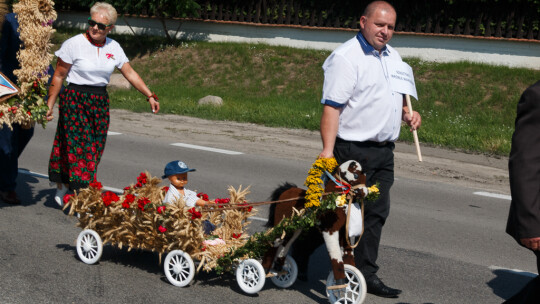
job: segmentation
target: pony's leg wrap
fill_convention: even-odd
[[[343,237],[341,241],[343,246],[343,260],[345,264],[348,264],[356,267],[354,259],[354,252],[352,247],[348,245],[348,244],[345,238],[345,231],[344,231],[339,235],[343,235]],[[350,237],[349,242],[354,245],[356,237]]]
[[[335,280],[337,281],[341,279],[345,279],[345,273],[343,260],[341,252],[341,248],[339,240],[339,231],[332,232],[326,231],[322,232],[331,261],[331,265]]]

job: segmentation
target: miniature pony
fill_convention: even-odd
[[[344,208],[337,208],[333,211],[328,211],[322,214],[319,218],[320,224],[318,228],[322,233],[331,261],[332,269],[337,287],[342,288],[345,283],[345,275],[344,264],[355,265],[352,247],[346,239],[346,225],[347,215]],[[349,189],[349,194],[354,201],[363,198],[368,194],[368,190],[365,185],[366,177],[359,162],[353,160],[349,160],[338,167],[334,174],[334,178],[326,183],[325,192],[344,192],[340,185],[346,185]],[[281,203],[271,204],[269,218],[267,225],[271,227],[279,223],[283,218],[292,216],[293,212],[293,207],[298,210],[304,209],[306,190],[299,188],[290,183],[286,183],[275,189],[271,197],[272,201],[298,198],[298,199]],[[284,262],[291,245],[301,233],[300,228],[291,235],[287,235],[283,238],[279,238],[274,241],[273,247],[269,249],[263,259],[263,266],[267,272],[273,266],[273,270],[279,272]]]

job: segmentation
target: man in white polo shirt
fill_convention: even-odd
[[[363,274],[366,280],[368,292],[383,297],[397,297],[402,291],[387,286],[377,277],[376,273],[379,267],[376,263],[382,228],[389,214],[390,204],[389,192],[394,180],[394,141],[398,139],[402,119],[413,129],[417,129],[421,124],[421,116],[416,112],[410,114],[406,105],[405,96],[392,90],[389,77],[388,67],[402,60],[397,51],[387,44],[392,37],[396,21],[396,10],[386,1],[374,1],[367,6],[360,20],[360,31],[356,37],[346,42],[335,50],[323,63],[324,79],[322,103],[324,107],[321,122],[321,133],[323,149],[319,156],[327,158],[334,156],[339,164],[352,159],[360,162],[367,175],[367,186],[379,183],[380,197],[376,202],[366,202],[364,223],[365,229],[360,243],[354,250],[356,265]]]

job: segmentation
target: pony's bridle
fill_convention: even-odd
[[[364,184],[359,184],[352,186],[349,183],[345,182],[341,176],[339,176],[339,181],[331,174],[327,171],[325,171],[325,174],[336,184],[338,188],[342,189],[343,193],[344,194],[348,195],[351,190],[354,194],[358,194],[356,192],[357,189],[366,187],[366,185]]]

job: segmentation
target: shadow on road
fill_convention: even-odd
[[[16,189],[17,195],[21,201],[21,205],[10,205],[0,200],[0,208],[8,207],[21,206],[29,206],[34,204],[42,198],[42,196],[38,197],[32,197],[33,190],[38,187],[34,186],[40,182],[40,180],[34,176],[23,174],[19,174],[17,180],[17,185]]]
[[[493,271],[496,277],[487,283],[488,287],[492,288],[494,294],[500,297],[504,300],[508,299],[521,290],[528,283],[536,277],[536,274],[528,272],[524,272],[512,270],[502,269],[498,269]]]

